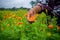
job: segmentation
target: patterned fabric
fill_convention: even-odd
[[[48,11],[54,10],[49,6],[45,4],[39,3],[38,4],[41,8],[43,10],[48,9],[46,10],[50,10]]]

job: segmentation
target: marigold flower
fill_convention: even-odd
[[[27,17],[27,14],[24,14],[25,17]]]
[[[10,18],[11,18],[11,14],[10,16],[9,14],[5,17]]]
[[[10,24],[7,24],[7,27],[10,27]]]
[[[18,22],[18,26],[19,25],[23,24],[23,22]]]
[[[16,16],[17,15],[12,15],[12,18],[15,18]]]
[[[36,14],[36,16],[39,16],[39,14]]]
[[[57,29],[60,30],[60,26],[58,26]]]
[[[6,19],[6,16],[4,16],[4,19]]]
[[[1,30],[3,31],[4,29],[2,26]]]
[[[31,21],[35,21],[36,19],[36,17],[32,16],[31,16],[29,20]]]
[[[20,17],[16,17],[17,20],[22,20],[22,18]]]
[[[53,25],[48,25],[48,28],[53,28]]]

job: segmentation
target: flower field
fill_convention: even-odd
[[[4,11],[0,11],[0,40],[60,40],[60,33],[59,35],[60,31],[60,27],[56,25],[57,22],[56,21],[57,17],[56,19],[55,15],[51,21],[48,21],[51,19],[50,16],[46,16],[44,12],[43,12],[40,14],[36,14],[37,17],[34,23],[32,23],[32,24],[28,22],[27,17],[27,12],[29,11],[25,10],[19,10],[15,11],[5,10]],[[33,18],[32,19],[33,21]]]

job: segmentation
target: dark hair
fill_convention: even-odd
[[[41,3],[41,1],[37,2],[40,3]]]

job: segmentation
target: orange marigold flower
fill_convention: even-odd
[[[36,17],[32,16],[31,16],[29,20],[31,21],[35,21],[36,19]]]
[[[18,26],[19,25],[23,24],[23,22],[18,22]]]
[[[53,28],[53,25],[48,25],[48,28]]]
[[[60,30],[60,26],[58,26],[57,29]]]
[[[17,20],[22,20],[22,18],[20,17],[16,17]]]
[[[6,19],[6,16],[4,16],[4,19]]]

